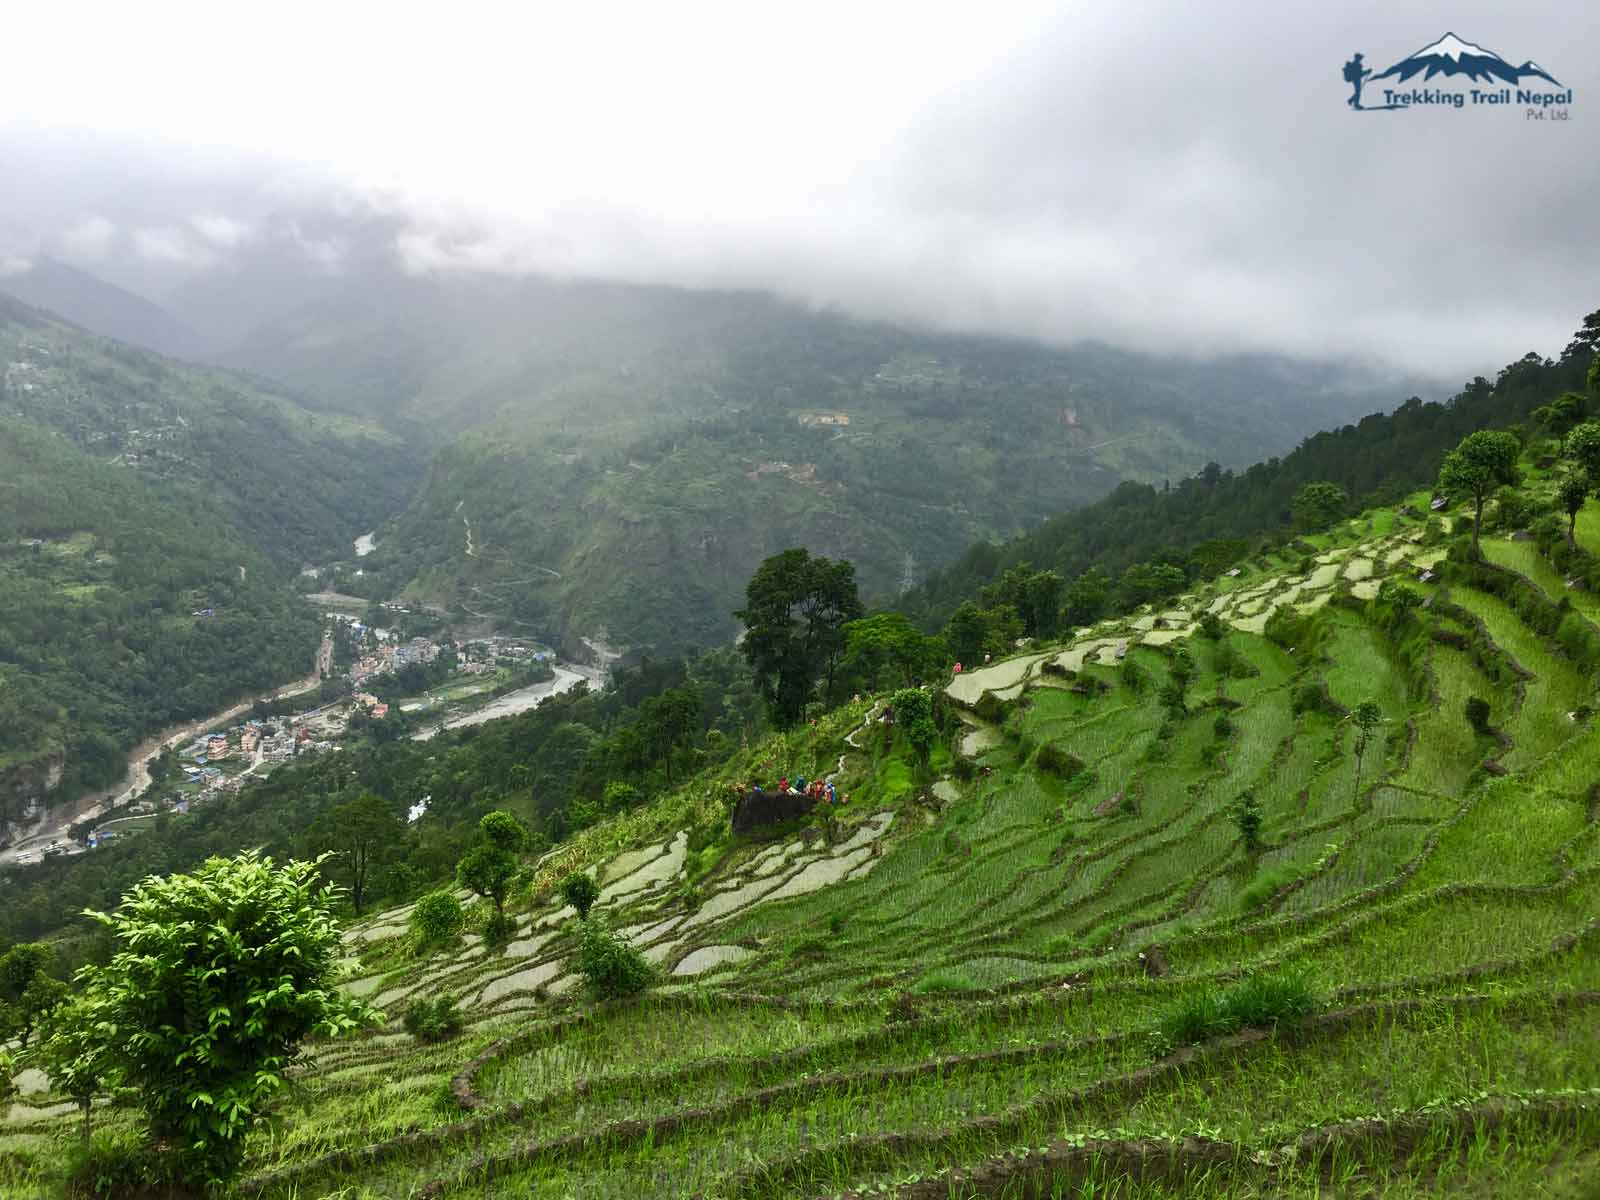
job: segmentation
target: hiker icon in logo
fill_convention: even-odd
[[[1362,109],[1361,92],[1364,82],[1372,73],[1371,69],[1364,69],[1362,65],[1363,55],[1358,51],[1343,68],[1343,79],[1353,85],[1353,92],[1347,103],[1354,109]]]

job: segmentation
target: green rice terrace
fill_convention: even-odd
[[[751,746],[654,805],[591,828],[546,854],[511,907],[519,930],[500,953],[485,953],[477,934],[430,956],[414,952],[404,908],[348,929],[348,987],[386,1012],[387,1024],[359,1037],[320,1044],[274,1121],[251,1135],[239,1192],[266,1200],[315,1197],[1274,1196],[1589,1196],[1600,1179],[1600,747],[1593,722],[1594,672],[1572,648],[1600,614],[1529,542],[1484,534],[1485,566],[1448,558],[1449,517],[1429,517],[1427,497],[1369,514],[1171,602],[953,677],[939,705],[947,732],[924,769],[869,695],[800,730]],[[657,967],[656,984],[633,1002],[589,1001],[574,970],[576,924],[554,885],[572,869],[590,870],[601,888],[596,908]],[[79,1128],[79,1110],[34,1072],[6,1117],[0,1152],[4,1196],[48,1194]],[[728,830],[735,786],[782,773],[829,776],[848,802],[755,839]],[[457,997],[467,1026],[455,1040],[419,1042],[400,1023],[411,999]],[[96,1124],[134,1123],[126,1109],[103,1107]],[[1592,502],[1577,535],[1600,541]]]

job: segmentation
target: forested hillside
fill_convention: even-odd
[[[297,599],[273,563],[221,516],[213,499],[189,484],[165,481],[88,456],[62,436],[10,418],[0,418],[0,706],[0,773],[8,811],[20,797],[43,795],[41,777],[60,770],[57,798],[122,778],[127,749],[143,736],[177,720],[209,713],[253,689],[263,689],[311,670],[319,631],[319,619]],[[46,765],[38,771],[17,770],[31,763]]]
[[[279,387],[233,373],[187,365],[88,333],[0,294],[0,413],[58,431],[87,455],[156,478],[192,484],[261,550],[287,566],[346,553],[350,540],[402,506],[419,472],[419,454],[372,425],[311,412]]]
[[[605,629],[616,642],[665,650],[725,641],[741,583],[764,557],[794,543],[853,560],[868,595],[884,599],[975,540],[1021,532],[1052,514],[1099,498],[1122,480],[1163,481],[1219,458],[1238,465],[1292,444],[1305,430],[1394,402],[1392,386],[1357,373],[1267,359],[1173,360],[1084,346],[1069,350],[991,339],[924,334],[798,309],[763,297],[536,281],[499,285],[409,281],[367,316],[353,358],[386,368],[407,363],[403,382],[369,391],[365,412],[391,402],[387,417],[461,433],[438,451],[416,500],[380,537],[380,553],[362,566],[379,577],[351,589],[388,589],[522,621],[548,638]],[[308,329],[252,362],[322,360],[335,351]],[[314,310],[326,338],[358,327],[322,305]],[[291,375],[308,386],[315,370],[301,365]]]
[[[89,333],[0,295],[0,580],[0,790],[9,820],[27,800],[64,798],[121,779],[127,750],[147,735],[175,721],[209,714],[247,694],[303,675],[312,668],[319,623],[290,586],[302,563],[346,555],[352,540],[403,503],[418,469],[418,454],[375,426],[311,412],[274,387],[232,373],[186,365]]]

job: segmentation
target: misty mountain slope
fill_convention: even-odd
[[[0,413],[58,431],[92,457],[152,476],[195,485],[261,549],[283,564],[336,556],[360,533],[404,502],[418,471],[416,455],[396,438],[369,424],[307,410],[282,390],[238,374],[184,364],[78,330],[38,310],[0,296]]]
[[[47,310],[91,332],[158,353],[183,358],[197,358],[206,351],[206,339],[155,302],[45,255],[34,259],[26,269],[0,275],[0,291],[32,307]]]
[[[378,556],[363,563],[388,588],[523,622],[550,637],[605,628],[619,642],[663,648],[724,640],[750,573],[764,556],[795,544],[854,560],[868,596],[887,597],[978,539],[1019,533],[1055,513],[1098,499],[1123,479],[1158,481],[1196,470],[1213,458],[1234,464],[1282,450],[1308,429],[1396,402],[1393,390],[1351,372],[1256,358],[1196,363],[1091,347],[1063,350],[1004,340],[925,334],[798,310],[766,298],[637,288],[506,284],[495,289],[531,306],[502,312],[452,399],[441,381],[427,383],[398,413],[468,430],[438,452],[414,503],[386,530]],[[530,338],[515,360],[503,342],[519,318],[551,336]],[[465,343],[461,328],[410,347]]]

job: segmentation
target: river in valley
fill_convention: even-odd
[[[428,740],[444,729],[457,729],[524,712],[536,706],[552,696],[566,692],[583,680],[596,678],[595,673],[554,666],[554,679],[539,682],[501,695],[483,707],[425,728],[412,735],[414,740]]]

